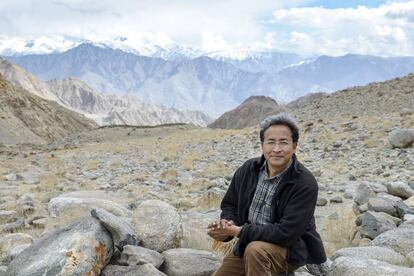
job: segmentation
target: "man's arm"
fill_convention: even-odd
[[[237,186],[238,180],[240,176],[241,172],[241,168],[239,168],[235,173],[232,179],[228,189],[225,194],[221,203],[220,207],[222,211],[221,214],[221,219],[225,219],[229,221],[233,221],[237,226],[238,222],[238,192],[239,190]]]
[[[238,222],[238,188],[236,183],[238,183],[238,178],[240,174],[241,168],[239,168],[235,173],[232,179],[228,189],[221,203],[221,209],[222,211],[220,216],[221,218],[212,223],[208,224],[208,230],[207,234],[216,240],[223,241],[230,241],[233,237],[237,235],[239,231],[239,227],[235,226]]]

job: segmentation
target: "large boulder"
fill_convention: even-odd
[[[167,275],[158,270],[152,265],[148,263],[148,264],[141,265],[137,266],[128,266],[110,265],[106,266],[104,270],[102,271],[101,276],[165,276]]]
[[[398,266],[392,265],[388,263],[372,259],[364,259],[342,256],[335,259],[332,264],[330,269],[329,276],[388,276],[393,275],[406,276],[410,276],[414,275],[414,269]]]
[[[58,217],[62,215],[68,214],[72,214],[75,212],[80,216],[89,216],[92,209],[97,208],[101,208],[115,215],[120,217],[127,218],[131,217],[131,211],[127,209],[123,206],[113,201],[107,196],[106,197],[104,193],[100,193],[91,191],[90,193],[84,192],[73,192],[61,195],[57,197],[51,199],[48,204],[48,209],[50,217]]]
[[[357,188],[353,197],[355,202],[359,205],[361,205],[367,203],[369,199],[370,198],[375,196],[375,193],[368,183],[361,183]]]
[[[407,183],[400,181],[395,181],[397,182],[392,182],[387,184],[387,188],[389,193],[392,195],[400,197],[404,199],[406,199],[412,196],[414,196],[414,189],[411,188]]]
[[[130,266],[141,265],[149,263],[158,269],[162,264],[164,262],[164,258],[161,254],[156,251],[148,249],[143,247],[130,245],[126,245],[124,248],[120,258],[118,261],[119,264],[124,265]]]
[[[1,237],[0,238],[0,253],[5,253],[9,251],[11,249],[19,245],[31,243],[33,242],[33,237],[27,234],[23,233],[11,233],[13,234],[8,234]]]
[[[29,244],[22,244],[12,248],[7,252],[5,260],[7,264],[8,263],[9,263],[17,256],[32,244],[27,243]]]
[[[388,140],[391,145],[398,148],[408,147],[412,145],[414,141],[414,130],[412,129],[395,129],[389,133]]]
[[[164,255],[165,260],[161,270],[165,273],[170,276],[180,276],[184,275],[189,276],[210,276],[217,270],[220,265],[219,258],[214,254],[210,252],[186,248],[178,248],[176,249],[171,249],[163,252],[162,255]]]
[[[112,257],[113,247],[113,242],[110,234],[101,224],[97,219],[90,217],[84,217],[65,227],[48,234],[35,241],[31,246],[26,249],[13,260],[8,267],[7,275],[22,276],[49,275],[99,275],[102,270]]]
[[[160,252],[162,252],[169,249],[178,247],[182,234],[180,216],[175,208],[169,204],[166,203],[159,200],[148,200],[143,202],[138,206],[133,215],[133,225],[140,238],[142,239],[142,243],[144,247]]]
[[[389,218],[381,213],[374,212],[370,211],[367,211],[363,216],[361,225],[360,232],[363,236],[373,239],[374,238],[380,234],[389,230],[393,229],[397,227],[393,220]]]
[[[212,238],[206,234],[208,224],[220,217],[220,211],[213,210],[215,211],[202,212],[194,211],[190,210],[190,211],[181,212],[182,223],[183,233],[180,245],[180,247],[191,248],[203,250],[210,250],[213,242]]]
[[[409,267],[412,263],[402,255],[388,248],[375,246],[365,246],[363,247],[357,247],[343,248],[338,250],[334,252],[330,258],[333,261],[340,257],[347,257],[359,259],[373,259],[384,262],[394,265],[399,266],[405,266]]]
[[[386,198],[374,197],[375,198],[370,198],[368,201],[368,210],[376,212],[383,212],[396,217],[398,216],[397,211],[392,201]]]
[[[404,201],[405,204],[414,210],[414,196],[412,196],[410,197]]]
[[[121,218],[116,216],[109,212],[105,210],[100,208],[96,208],[91,211],[91,216],[99,220],[107,230],[111,233],[114,244],[121,252],[124,246],[129,244],[130,245],[139,245],[139,239],[134,229],[128,222]]]
[[[379,235],[369,243],[371,244],[369,245],[389,248],[407,257],[407,255],[414,251],[414,228],[397,228],[386,232]]]

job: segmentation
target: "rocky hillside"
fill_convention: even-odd
[[[94,122],[77,113],[69,110],[52,101],[45,100],[27,91],[20,87],[13,85],[7,81],[0,74],[0,143],[8,144],[27,143],[41,143],[50,142],[54,140],[76,132],[91,129],[97,126]]]
[[[89,118],[93,119],[98,125],[153,125],[169,123],[192,123],[197,125],[204,126],[213,121],[210,117],[204,113],[197,111],[182,111],[164,106],[146,103],[133,96],[122,96],[103,94],[97,92],[85,83],[73,78],[69,78],[61,80],[53,80],[46,82],[41,81],[31,74],[6,60],[0,58],[0,73],[9,81],[15,85],[21,86],[26,90],[45,99],[54,101],[67,108],[84,115]]]
[[[37,78],[20,67],[0,57],[0,72],[6,80],[10,81],[12,84],[17,85],[22,87],[26,90],[34,94],[47,100],[51,100],[59,102],[58,98],[51,92],[47,84],[38,80]]]
[[[299,118],[324,118],[343,116],[382,115],[398,112],[414,112],[414,74],[410,74],[406,76],[383,82],[373,83],[366,86],[350,88],[326,95],[318,94],[306,96],[288,104],[287,107]]]
[[[121,96],[98,93],[82,81],[72,78],[60,80],[52,80],[47,82],[48,86],[64,105],[93,119],[100,125],[156,125],[170,123],[192,123],[200,126],[204,126],[212,120],[209,116],[202,112],[196,111],[183,111],[159,105],[145,103],[134,96]]]
[[[235,128],[233,129],[242,128],[256,126],[266,117],[286,110],[283,106],[278,105],[276,101],[270,97],[262,96],[252,96],[247,99],[240,105],[236,108],[232,110],[225,113],[212,123],[208,127],[215,128],[221,128],[226,129]]]

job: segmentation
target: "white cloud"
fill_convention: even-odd
[[[285,0],[281,1],[267,0],[256,1],[246,0],[220,0],[198,1],[176,0],[121,0],[117,1],[107,0],[98,1],[94,0],[1,0],[0,5],[0,39],[36,39],[40,37],[58,37],[58,43],[66,45],[65,41],[59,38],[83,39],[98,41],[112,40],[116,37],[128,37],[123,43],[131,47],[141,46],[149,43],[163,45],[174,43],[203,48],[208,51],[217,51],[238,48],[270,48],[303,54],[322,54],[339,55],[351,52],[355,53],[381,55],[414,55],[414,1],[390,1],[386,4],[376,8],[359,7],[342,9],[329,9],[321,7],[300,7],[304,5],[310,6],[314,0]]]
[[[351,52],[356,53],[391,56],[400,55],[414,55],[414,28],[412,22],[414,11],[414,0],[404,2],[390,2],[377,8],[368,8],[360,5],[356,8],[336,9],[328,9],[321,7],[282,9],[273,12],[273,25],[283,28],[283,40],[275,42],[275,46],[284,50],[291,50],[307,54],[321,54],[340,55]]]
[[[85,38],[92,40],[97,39],[104,40],[119,36],[127,36],[132,43],[137,43],[155,38],[165,42],[171,41],[205,47],[206,40],[210,41],[208,33],[217,38],[221,37],[232,44],[241,44],[245,45],[261,39],[264,35],[261,25],[257,18],[261,16],[271,17],[270,11],[279,8],[291,7],[308,1],[282,1],[264,0],[256,2],[245,0],[218,0],[200,1],[172,0],[121,0],[117,1],[103,0],[53,0],[49,1],[25,0],[21,1],[3,0],[0,3],[0,36],[18,36],[30,38],[47,35],[47,36],[60,35]],[[217,47],[216,43],[206,42],[213,47]]]

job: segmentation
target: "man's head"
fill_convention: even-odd
[[[294,120],[286,113],[279,113],[279,114],[269,117],[263,120],[260,125],[260,137],[263,155],[267,161],[269,173],[278,173],[286,167],[295,152],[299,137],[299,130]]]

